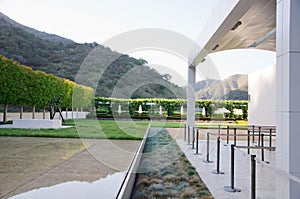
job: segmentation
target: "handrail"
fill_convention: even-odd
[[[235,137],[241,136],[245,136],[246,137],[250,135],[246,134],[224,134],[220,133],[222,134],[214,133],[210,133],[210,135],[215,135],[220,136],[218,135],[223,136],[228,136],[226,135],[230,136],[234,136],[232,137],[237,136]],[[259,136],[259,134],[254,134],[255,136]],[[277,135],[271,135],[275,137]],[[252,136],[251,134],[250,137]]]
[[[270,147],[256,146],[235,146],[235,148],[239,148],[246,149],[250,148],[251,149],[269,149],[274,150],[277,148],[275,147]]]

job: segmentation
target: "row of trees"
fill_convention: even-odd
[[[39,71],[35,71],[29,67],[21,65],[19,63],[1,56],[0,57],[0,104],[4,104],[4,109],[3,122],[6,122],[6,116],[9,103],[10,104],[19,105],[21,114],[24,105],[33,107],[33,113],[36,107],[44,108],[44,112],[55,95],[58,98],[61,93],[63,96],[60,103],[61,107],[68,108],[78,107],[82,108],[86,107],[90,107],[93,94],[93,90],[91,88],[77,84],[69,80],[57,77],[56,76]]]
[[[180,116],[181,106],[186,110],[187,104],[187,100],[183,99],[161,99],[157,98],[137,99],[121,99],[113,98],[95,97],[95,106],[97,110],[98,115],[102,116],[116,114],[118,111],[120,104],[122,108],[122,111],[127,112],[132,116],[136,114],[140,106],[142,107],[143,113],[152,114],[156,115],[161,105],[161,107],[166,113],[168,117]],[[220,108],[226,108],[230,113],[226,114],[226,118],[235,118],[234,109],[241,109],[243,113],[242,118],[247,120],[248,112],[248,101],[226,100],[197,100],[195,105],[196,111],[201,117],[210,118],[215,117],[214,111]],[[203,115],[198,111],[204,108],[205,110],[205,115]]]

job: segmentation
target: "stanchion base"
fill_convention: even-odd
[[[211,161],[203,160],[203,163],[213,163],[213,161]]]
[[[232,186],[224,186],[224,190],[228,192],[233,192],[231,193],[237,192],[241,192],[241,189],[235,188],[230,187]]]
[[[200,153],[196,153],[193,155],[203,155]]]
[[[267,149],[270,151],[275,151],[275,149]]]
[[[222,171],[220,171],[215,170],[211,172],[214,174],[217,174],[222,175],[226,173]]]

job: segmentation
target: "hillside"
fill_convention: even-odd
[[[196,84],[196,98],[199,99],[210,99],[243,100],[247,100],[248,98],[248,75],[237,74],[227,78],[222,81],[218,80],[213,80],[209,79],[201,81]]]
[[[14,21],[0,12],[0,54],[8,58],[11,58],[23,64],[31,67],[35,70],[39,70],[74,81],[82,63],[93,49],[97,48],[98,60],[109,65],[100,64],[105,70],[98,83],[96,91],[96,96],[110,97],[112,92],[120,78],[130,71],[135,71],[135,73],[131,73],[132,78],[131,84],[129,84],[127,90],[137,85],[136,82],[145,82],[145,85],[136,90],[131,97],[136,98],[145,98],[158,97],[165,98],[184,97],[183,90],[179,87],[165,80],[162,75],[146,66],[147,61],[140,59],[136,59],[113,51],[107,47],[94,43],[88,43],[80,44],[68,39],[55,35],[39,31],[25,26]],[[93,86],[94,82],[91,81],[94,77],[79,80],[85,85]],[[91,73],[98,70],[99,63],[94,62],[89,71]],[[144,79],[149,79],[156,84],[148,84]],[[110,61],[112,56],[115,58],[113,62]]]

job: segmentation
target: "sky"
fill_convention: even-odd
[[[220,0],[131,0],[24,0],[0,0],[0,11],[12,19],[24,25],[34,28],[38,30],[68,38],[80,43],[91,42],[104,43],[108,40],[126,32],[144,28],[156,28],[170,30],[183,35],[195,41],[199,38],[203,27],[209,22],[210,15]],[[236,50],[214,53],[209,55],[209,59],[213,62],[219,73],[221,80],[236,73],[248,74],[275,63],[275,53],[265,51],[264,50]],[[128,54],[137,58],[142,58],[148,61],[148,65],[156,69],[162,73],[169,73],[173,77],[171,80],[180,85],[186,84],[187,74],[187,60],[166,51],[151,49],[141,49]],[[200,75],[196,77],[198,81],[206,77]]]

